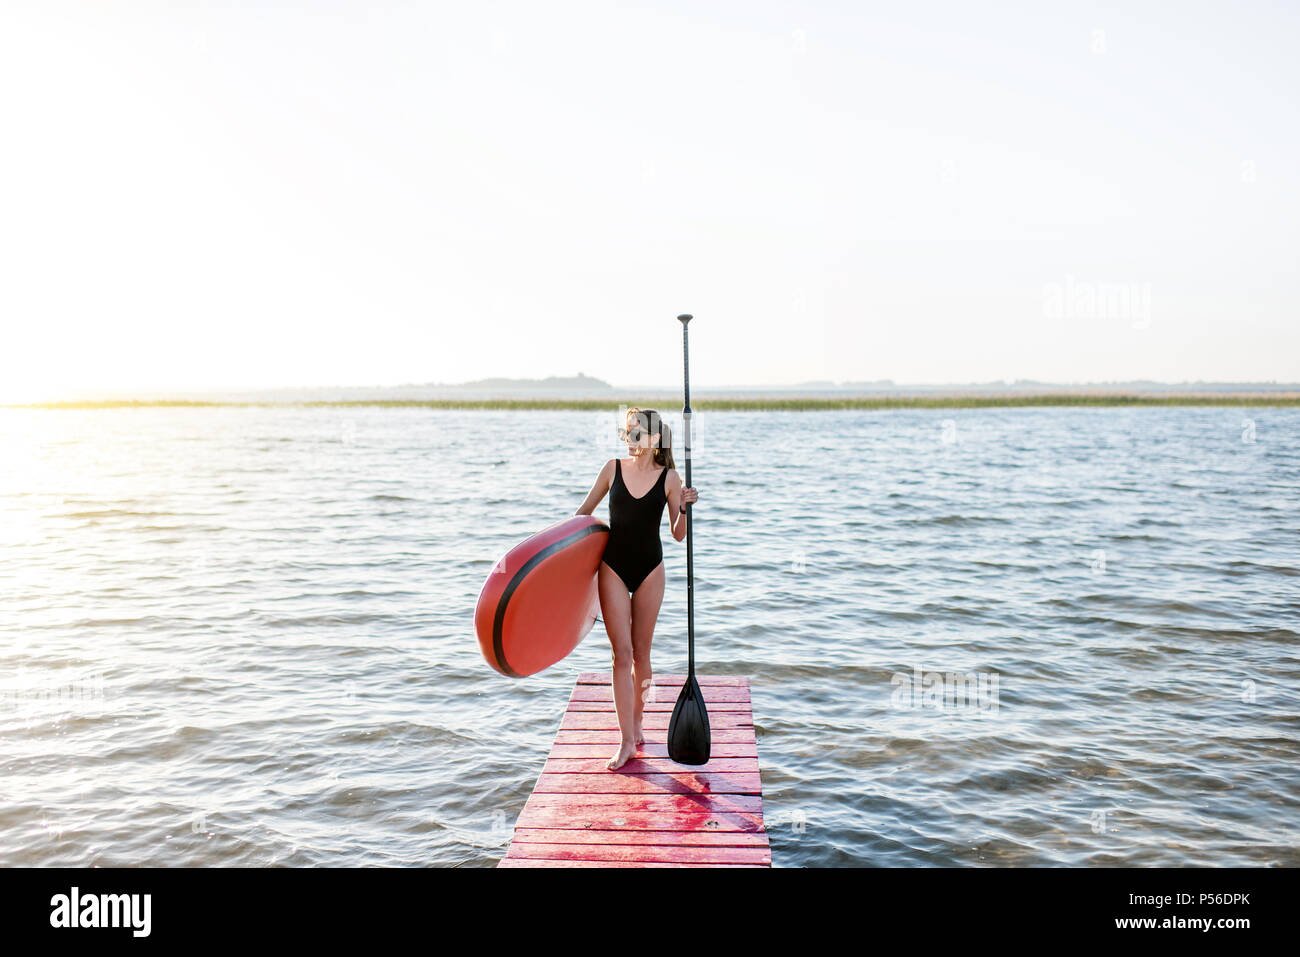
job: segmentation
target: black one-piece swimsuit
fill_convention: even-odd
[[[663,509],[666,503],[665,478],[668,468],[664,466],[658,479],[649,491],[639,498],[631,495],[622,479],[621,460],[616,459],[616,474],[612,485],[609,509],[610,513],[610,532],[602,558],[619,576],[629,590],[633,593],[664,558],[659,532]]]

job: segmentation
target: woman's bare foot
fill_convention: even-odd
[[[635,728],[634,734],[635,744],[639,746],[644,745],[645,741],[642,728],[639,723]]]
[[[618,753],[607,761],[607,769],[615,771],[635,755],[635,744],[631,742],[622,742]]]

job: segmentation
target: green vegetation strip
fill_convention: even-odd
[[[1052,406],[1300,406],[1300,396],[1294,393],[1268,394],[1080,394],[1062,393],[1034,395],[882,396],[835,398],[772,398],[698,399],[692,401],[692,410],[761,411],[801,411],[930,408],[982,408]],[[629,405],[654,406],[644,399],[630,398],[623,400],[593,399],[440,399],[418,400],[385,399],[245,402],[224,401],[148,400],[69,401],[0,406],[6,409],[55,409],[88,410],[132,408],[335,407],[363,407],[457,409],[614,411]]]

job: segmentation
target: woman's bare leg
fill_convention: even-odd
[[[633,714],[635,744],[644,744],[643,725],[644,705],[653,692],[650,652],[652,638],[665,589],[665,564],[661,563],[649,574],[631,598],[631,631],[630,635],[635,683],[637,691]]]
[[[609,566],[603,562],[599,565],[598,586],[603,620],[611,643],[612,657],[611,675],[614,701],[621,735],[620,749],[607,762],[607,769],[616,770],[635,754],[635,738],[633,709],[635,696],[632,670],[633,658],[631,636],[631,600],[625,584]]]

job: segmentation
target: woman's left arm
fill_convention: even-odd
[[[698,491],[693,487],[683,489],[681,478],[675,470],[669,473],[666,483],[666,488],[669,510],[671,532],[675,540],[682,542],[686,536],[687,524],[689,520],[682,508],[684,504],[696,502],[698,498]]]

